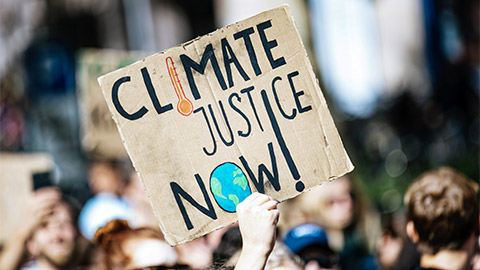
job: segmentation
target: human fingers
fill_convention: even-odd
[[[248,212],[267,201],[268,201],[268,196],[255,192],[250,195],[243,201],[239,204],[237,205],[236,209],[237,213]]]
[[[42,206],[45,204],[51,204],[55,203],[59,201],[61,197],[61,194],[59,190],[55,188],[49,188],[42,188],[35,192],[31,198],[31,201],[32,207]]]
[[[32,226],[41,222],[51,215],[55,206],[60,200],[61,194],[59,190],[55,188],[49,188],[44,188],[40,189],[33,194],[29,203],[28,216],[24,218],[30,219]]]
[[[280,213],[278,209],[273,209],[269,211],[273,218],[274,223],[273,221],[273,223],[276,225],[278,223],[279,219]]]
[[[30,209],[30,214],[27,218],[33,219],[32,222],[35,223],[40,223],[53,213],[56,202],[57,201],[50,200],[46,201],[42,201],[38,202],[35,206]]]
[[[261,196],[261,194],[257,192],[255,192],[251,194],[240,203],[241,204],[245,205],[248,204],[253,201],[260,196]]]
[[[253,206],[259,206],[270,200],[270,197],[264,194],[259,193],[255,193],[259,195],[257,195],[251,200],[249,204]]]
[[[34,193],[36,197],[48,197],[53,196],[60,197],[61,195],[61,194],[60,190],[56,187],[44,187],[35,191],[35,193]]]
[[[269,200],[265,202],[259,206],[261,208],[259,209],[268,210],[272,210],[277,208],[278,202],[274,200]]]
[[[60,196],[53,192],[51,193],[43,193],[38,195],[33,198],[32,199],[30,203],[30,210],[35,212],[42,211],[49,209],[51,209],[57,204],[60,199]]]

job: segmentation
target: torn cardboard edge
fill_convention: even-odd
[[[225,226],[232,222],[226,223],[227,218],[226,214],[222,214],[222,212],[218,212],[218,207],[222,207],[214,204],[212,207],[212,212],[216,209],[219,215],[220,216],[224,218],[222,219],[216,220],[217,218],[214,219],[217,221],[213,222],[213,219],[210,223],[200,222],[194,226],[196,230],[192,233],[188,231],[184,232],[181,232],[182,228],[178,228],[178,226],[182,226],[181,225],[177,225],[178,230],[172,231],[171,229],[172,225],[172,220],[169,219],[167,220],[165,215],[167,215],[161,211],[165,210],[160,208],[161,207],[155,207],[164,203],[157,202],[160,200],[166,200],[169,199],[164,197],[167,195],[170,197],[173,197],[172,194],[165,194],[165,192],[160,191],[158,187],[154,186],[153,181],[155,180],[151,179],[152,175],[156,175],[158,179],[159,170],[148,171],[147,165],[145,165],[146,158],[139,148],[138,149],[139,143],[140,142],[133,141],[133,138],[137,139],[139,137],[138,134],[145,131],[154,132],[155,132],[155,128],[146,128],[147,124],[150,126],[161,126],[166,123],[161,121],[164,118],[158,117],[155,119],[151,118],[147,118],[140,121],[146,120],[140,124],[139,125],[137,121],[134,125],[132,122],[125,121],[125,119],[121,118],[122,117],[116,113],[114,107],[109,99],[112,97],[108,96],[111,94],[110,89],[108,89],[112,84],[113,80],[111,79],[119,78],[117,77],[133,74],[133,71],[131,74],[130,70],[136,71],[136,70],[139,66],[143,66],[148,67],[153,69],[157,67],[160,67],[161,63],[157,63],[158,59],[162,59],[163,61],[165,57],[157,57],[161,55],[172,50],[172,51],[176,49],[181,48],[184,50],[183,51],[187,52],[187,48],[190,48],[191,55],[193,55],[193,52],[191,52],[193,49],[196,53],[195,56],[199,56],[197,58],[203,57],[205,54],[206,48],[203,55],[202,54],[202,50],[198,48],[198,46],[202,46],[206,44],[207,44],[211,45],[213,42],[218,41],[223,37],[226,37],[227,33],[229,35],[235,33],[235,31],[249,27],[255,27],[256,24],[261,22],[264,21],[269,21],[276,20],[272,18],[275,18],[273,14],[272,13],[276,12],[280,12],[279,10],[283,11],[284,12],[281,17],[283,18],[279,19],[276,19],[280,26],[284,26],[288,23],[287,27],[288,33],[284,34],[290,36],[288,37],[293,37],[294,34],[295,36],[291,44],[285,43],[286,45],[280,49],[279,50],[285,54],[280,54],[286,56],[287,56],[291,57],[286,59],[291,59],[294,65],[298,64],[300,67],[294,69],[297,69],[297,74],[298,76],[298,71],[301,71],[302,77],[300,77],[304,79],[309,81],[305,84],[309,86],[309,88],[305,90],[309,97],[310,105],[314,106],[313,112],[306,118],[310,119],[314,119],[316,120],[315,125],[316,128],[317,126],[317,122],[321,126],[317,128],[323,132],[324,137],[319,139],[324,139],[326,144],[325,148],[321,149],[323,157],[324,155],[327,159],[328,160],[326,162],[322,162],[325,164],[318,164],[322,166],[318,166],[318,167],[320,171],[324,168],[325,168],[325,173],[324,173],[326,176],[322,178],[313,186],[312,187],[313,181],[311,180],[304,179],[308,181],[308,185],[306,190],[302,190],[301,192],[304,192],[311,189],[319,184],[324,181],[330,180],[330,182],[332,178],[336,178],[349,172],[353,169],[353,165],[347,155],[340,138],[337,130],[336,129],[327,106],[326,107],[326,102],[320,89],[318,85],[318,81],[313,72],[312,66],[308,60],[308,58],[307,53],[306,53],[302,42],[297,29],[293,21],[293,18],[288,7],[284,5],[282,7],[265,12],[262,18],[262,15],[257,15],[258,17],[254,16],[241,22],[245,25],[241,27],[242,28],[236,27],[240,29],[233,29],[233,31],[229,31],[231,27],[235,26],[233,25],[238,25],[239,23],[232,24],[221,29],[219,29],[207,35],[202,37],[198,37],[195,39],[173,48],[160,53],[155,54],[148,57],[129,66],[107,74],[98,78],[98,81],[102,88],[103,92],[103,94],[109,105],[109,107],[113,115],[113,118],[115,121],[125,147],[128,153],[132,160],[132,162],[138,173],[140,178],[144,184],[144,188],[147,192],[148,195],[151,200],[150,202],[155,211],[154,212],[160,227],[164,233],[166,239],[169,243],[174,245],[184,243],[194,239],[200,236],[213,230],[215,230]],[[269,79],[270,79],[271,75],[273,77],[276,73],[279,77],[280,75],[286,77],[288,70],[281,71],[274,73],[273,74],[273,69],[271,70],[267,70],[266,73],[259,73],[262,75],[256,74],[258,76],[252,78],[260,78],[257,80],[253,80],[248,83],[255,85],[256,88],[258,86],[254,83],[270,83]],[[210,88],[210,92],[213,92],[220,89],[212,89],[212,85],[209,80],[209,76],[212,76],[213,76],[213,72],[209,75],[207,73],[203,76],[207,77],[202,82],[204,87],[207,83],[208,84],[207,88]],[[294,197],[300,194],[301,193],[295,193],[283,194],[289,192],[288,190],[281,194],[284,201],[288,197],[284,196],[286,195],[290,196],[288,198]],[[160,85],[164,84],[168,84],[165,80],[161,80],[162,75],[157,75],[156,75],[155,82]],[[288,52],[288,48],[291,48],[292,46],[295,47],[295,51],[297,50],[296,47],[298,47],[299,52],[294,54],[296,55],[291,56]],[[211,93],[213,101],[210,101],[216,104],[215,105],[220,101],[220,97],[217,96],[213,93]],[[202,199],[202,196],[198,193],[193,194],[195,195],[197,199],[202,205],[203,208],[205,204],[205,201],[201,200],[198,200],[198,198]],[[170,181],[176,181],[181,184],[185,184],[187,179],[181,179],[171,178],[174,179]],[[276,37],[277,39],[282,36],[283,32],[278,32],[278,27],[275,33],[276,35],[275,37],[270,36],[270,38],[274,38]],[[193,206],[187,205],[188,203],[185,201],[183,201],[182,207],[190,207],[189,209],[192,211],[197,211],[191,207]],[[315,174],[315,172],[308,171],[307,177],[313,176],[317,176],[320,174]],[[132,81],[130,87],[132,87],[136,89],[137,87],[142,88],[142,87],[137,84],[133,83]],[[170,205],[171,201],[164,205],[170,208],[171,206],[173,207],[177,205],[175,204]],[[263,120],[265,120],[267,124],[266,124],[269,129],[268,122],[268,117],[267,119],[265,115],[263,115]],[[237,143],[235,145],[239,150],[243,157],[243,152]],[[202,177],[201,179],[204,183],[202,184],[209,184],[205,182],[209,180],[205,178],[205,174],[203,179]],[[251,181],[253,181],[249,176],[250,181],[248,182],[253,188],[255,184]],[[319,155],[316,155],[315,159],[311,162],[309,163],[314,163],[314,161],[317,162],[318,160]],[[161,171],[162,173],[162,177],[163,179],[163,175],[169,176],[169,172],[165,172]],[[226,161],[237,160],[238,163],[238,159],[232,159],[231,155]],[[199,45],[195,42],[198,42],[202,40],[206,42],[201,43],[203,45]],[[213,192],[213,196],[214,200],[213,201],[219,203],[216,200],[215,194]],[[270,92],[269,93],[272,104],[274,102]],[[167,119],[171,121],[172,116],[170,114]],[[315,129],[314,131],[311,127],[308,132],[312,132],[317,130]],[[275,140],[273,137],[269,139],[268,135],[266,139],[269,140]],[[157,165],[161,165],[161,161],[157,160]],[[222,220],[223,224],[221,224],[218,226],[214,224],[219,224],[221,220]],[[218,35],[218,39],[212,39],[213,34],[216,38]],[[211,199],[212,195],[208,193],[209,200]],[[214,107],[217,111],[219,110],[218,106]],[[262,88],[262,84],[258,85],[260,89]],[[281,168],[281,170],[285,171],[287,169],[285,168]],[[143,142],[144,145],[147,145],[148,142]],[[136,130],[132,127],[139,128],[139,130]],[[263,163],[269,164],[268,160]],[[255,163],[255,167],[258,161],[256,159]],[[143,97],[142,102],[147,98]],[[297,137],[297,142],[294,143],[298,144],[299,142]],[[108,78],[108,82],[106,82],[105,78]],[[311,116],[313,114],[317,115],[315,117]],[[176,128],[176,132],[181,129]],[[273,134],[270,130],[268,134]],[[276,146],[277,151],[280,146]],[[178,161],[178,159],[174,159],[174,162]],[[308,164],[304,166],[311,166],[311,164]],[[193,185],[194,187],[194,184],[189,184],[189,187]],[[108,88],[105,84],[109,83]],[[256,101],[261,102],[260,98]],[[191,218],[193,219],[197,217],[198,217],[198,213],[197,216]],[[256,42],[257,46],[262,46],[258,45],[258,41]],[[160,73],[161,74],[165,77],[165,75],[166,74]],[[161,150],[162,149],[157,149],[158,147],[157,145],[156,151],[157,150]],[[145,62],[144,66],[140,63],[142,63]],[[192,50],[190,46],[194,46]],[[153,74],[157,74],[153,70]],[[193,182],[191,178],[189,182]],[[279,14],[274,14],[278,17]],[[221,33],[226,32],[225,35]],[[330,140],[328,138],[332,139],[332,141],[328,141]],[[244,169],[245,168],[245,164],[243,164]],[[162,91],[164,86],[161,87]],[[173,219],[173,214],[172,217],[168,217]],[[175,51],[176,54],[179,51]],[[232,89],[233,92],[236,89]],[[163,116],[167,117],[167,114]],[[211,166],[207,164],[207,167]],[[267,183],[267,180],[265,180],[265,183]],[[166,211],[166,213],[171,213],[167,211]],[[182,220],[179,217],[178,220]],[[232,218],[228,218],[229,221]],[[193,168],[196,169],[201,169],[199,168]],[[123,129],[125,129],[125,134]],[[314,135],[319,135],[315,133]],[[263,44],[264,47],[266,45],[264,44]],[[268,96],[266,99],[267,99],[268,102]],[[152,201],[155,200],[155,203]],[[182,77],[183,79],[184,81],[184,77]],[[286,81],[288,80],[284,80],[284,82]],[[272,127],[273,129],[273,125],[272,123]],[[135,130],[135,132],[131,131]],[[177,199],[177,203],[179,203],[178,201]],[[217,47],[214,48],[218,49]],[[157,77],[159,76],[160,76],[160,78]],[[245,54],[244,57],[246,57]],[[293,88],[292,91],[294,91]],[[218,143],[221,144],[221,142]],[[171,154],[170,151],[169,154]],[[335,168],[338,167],[338,169]],[[302,176],[305,177],[305,175]],[[256,190],[258,190],[257,187]],[[182,200],[181,197],[180,200]],[[290,27],[293,26],[292,28]],[[261,90],[264,91],[266,90]],[[300,120],[303,121],[305,120]],[[154,146],[153,144],[152,147]],[[167,158],[169,157],[168,155]],[[183,181],[185,182],[180,182]],[[183,211],[182,214],[184,213]],[[174,223],[177,224],[179,223]]]

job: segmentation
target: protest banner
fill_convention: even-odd
[[[126,152],[117,129],[98,84],[97,79],[100,75],[110,72],[130,64],[146,56],[147,55],[137,52],[128,52],[119,50],[105,49],[82,49],[77,55],[77,68],[78,96],[81,119],[81,140],[84,151],[92,157],[101,159],[122,158],[127,156]]]
[[[329,112],[287,5],[283,6],[236,23],[194,40],[149,57],[99,78],[104,96],[122,137],[127,151],[143,183],[157,219],[167,241],[173,245],[189,241],[237,220],[236,205],[253,192],[264,193],[280,201],[291,198],[324,182],[341,176],[353,169]]]
[[[31,196],[33,188],[33,174],[47,172],[51,170],[53,166],[53,160],[46,154],[24,154],[0,153],[0,217],[2,217],[2,222],[0,222],[0,243],[3,243],[21,223],[22,214],[29,196]]]

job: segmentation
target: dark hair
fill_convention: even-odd
[[[130,174],[133,169],[133,166],[129,158],[112,158],[110,159],[94,159],[90,160],[90,169],[91,169],[97,165],[102,165],[113,170],[122,184],[127,185],[130,183]]]
[[[235,226],[228,229],[223,235],[221,241],[216,249],[213,254],[213,262],[218,266],[226,264],[235,254],[241,250],[242,246],[242,240],[240,231],[238,226]]]
[[[78,220],[81,209],[81,205],[79,201],[73,197],[64,193],[62,193],[61,199],[61,203],[62,203],[67,206],[68,209],[72,219],[72,223],[78,232]]]
[[[473,232],[478,233],[479,226],[478,222],[479,210],[477,193],[478,191],[478,185],[460,173],[448,167],[443,167],[436,170],[427,172],[422,175],[410,186],[405,195],[405,204],[407,208],[407,218],[413,222],[419,237],[419,241],[417,244],[418,249],[421,253],[434,254],[443,249],[450,250],[458,250],[467,240]]]

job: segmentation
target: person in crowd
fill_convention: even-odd
[[[411,184],[406,193],[404,199],[407,210],[407,221],[406,230],[409,237],[416,245],[421,255],[419,269],[472,269],[472,259],[478,249],[479,225],[478,185],[460,173],[449,167],[443,167],[436,170],[426,172]]]
[[[77,269],[81,266],[87,266],[93,263],[95,252],[91,249],[87,242],[78,232],[76,225],[78,214],[78,208],[73,199],[62,196],[61,192],[55,188],[41,188],[34,193],[30,199],[23,215],[23,221],[16,231],[7,242],[0,255],[0,269],[5,270],[21,269],[30,270],[36,269],[43,270],[66,269]]]
[[[104,269],[114,270],[129,269],[155,269],[159,268],[164,269],[175,268],[177,261],[177,255],[174,249],[165,242],[162,234],[157,231],[150,228],[140,228],[132,229],[127,221],[118,219],[114,219],[98,229],[94,237],[95,242],[103,252],[103,258],[101,263]]]
[[[156,220],[149,200],[142,183],[138,176],[137,172],[133,168],[133,166],[130,166],[129,181],[128,185],[124,189],[122,193],[122,198],[124,198],[131,207],[132,215],[132,226],[137,227],[148,227],[159,230],[158,224]]]
[[[284,238],[284,243],[291,251],[299,256],[305,264],[305,270],[330,269],[338,269],[338,257],[336,253],[329,248],[327,235],[324,229],[315,224],[309,223],[306,224],[302,224],[290,230]]]
[[[90,189],[94,196],[87,201],[82,210],[79,217],[79,227],[81,232],[87,239],[91,240],[98,228],[104,225],[109,221],[115,219],[124,219],[132,222],[132,209],[130,205],[122,196],[125,189],[128,185],[129,175],[123,168],[123,164],[121,161],[111,160],[109,161],[99,161],[93,162],[90,168],[88,181]]]
[[[267,263],[264,270],[300,270],[304,269],[304,265],[300,258],[296,255],[291,252],[282,242],[276,241],[274,248],[272,252],[268,258]]]
[[[377,248],[378,252],[376,257],[380,267],[383,270],[412,270],[419,264],[420,256],[415,246],[408,237],[405,230],[406,224],[406,214],[404,210],[393,213],[387,214],[382,217],[382,223],[384,228],[381,236],[377,242]]]
[[[175,250],[177,251],[179,264],[184,265],[192,269],[204,269],[208,267],[212,262],[212,255],[213,251],[206,239],[206,237],[201,237],[192,241],[182,244],[175,246]]]
[[[224,256],[221,254],[225,253],[225,255],[229,251],[225,252],[220,248],[220,244],[225,243],[229,243],[232,241],[236,241],[234,240],[239,239],[239,243],[239,247],[241,247],[241,238],[239,230],[237,225],[235,224],[231,224],[226,226],[208,233],[205,237],[210,249],[214,251],[213,258],[213,260],[219,259],[219,258],[215,256]],[[231,233],[227,233],[232,229],[234,229],[239,232],[238,233],[238,238],[234,235],[231,236],[235,238],[228,242],[223,239],[226,235],[230,234]],[[214,253],[218,251],[220,251],[220,253],[216,255],[217,254]],[[238,245],[238,244],[234,243],[233,246],[234,246]],[[229,248],[227,247],[223,247],[227,249]]]
[[[379,268],[373,255],[374,254],[377,240],[381,232],[380,225],[380,221],[377,214],[367,206],[368,204],[357,187],[351,179],[351,176],[344,176],[335,180],[324,183],[320,186],[295,198],[288,208],[296,207],[300,213],[296,213],[294,217],[290,218],[291,213],[282,212],[286,219],[282,219],[287,225],[285,231],[295,226],[304,223],[312,223],[319,224],[325,231],[328,237],[329,247],[339,255],[339,264],[341,269],[365,269],[374,270]],[[293,219],[296,223],[292,224]]]
[[[238,226],[230,226],[223,234],[219,243],[213,254],[213,261],[216,266],[222,266],[233,267],[237,258],[235,256],[241,251],[242,245],[242,236]]]

